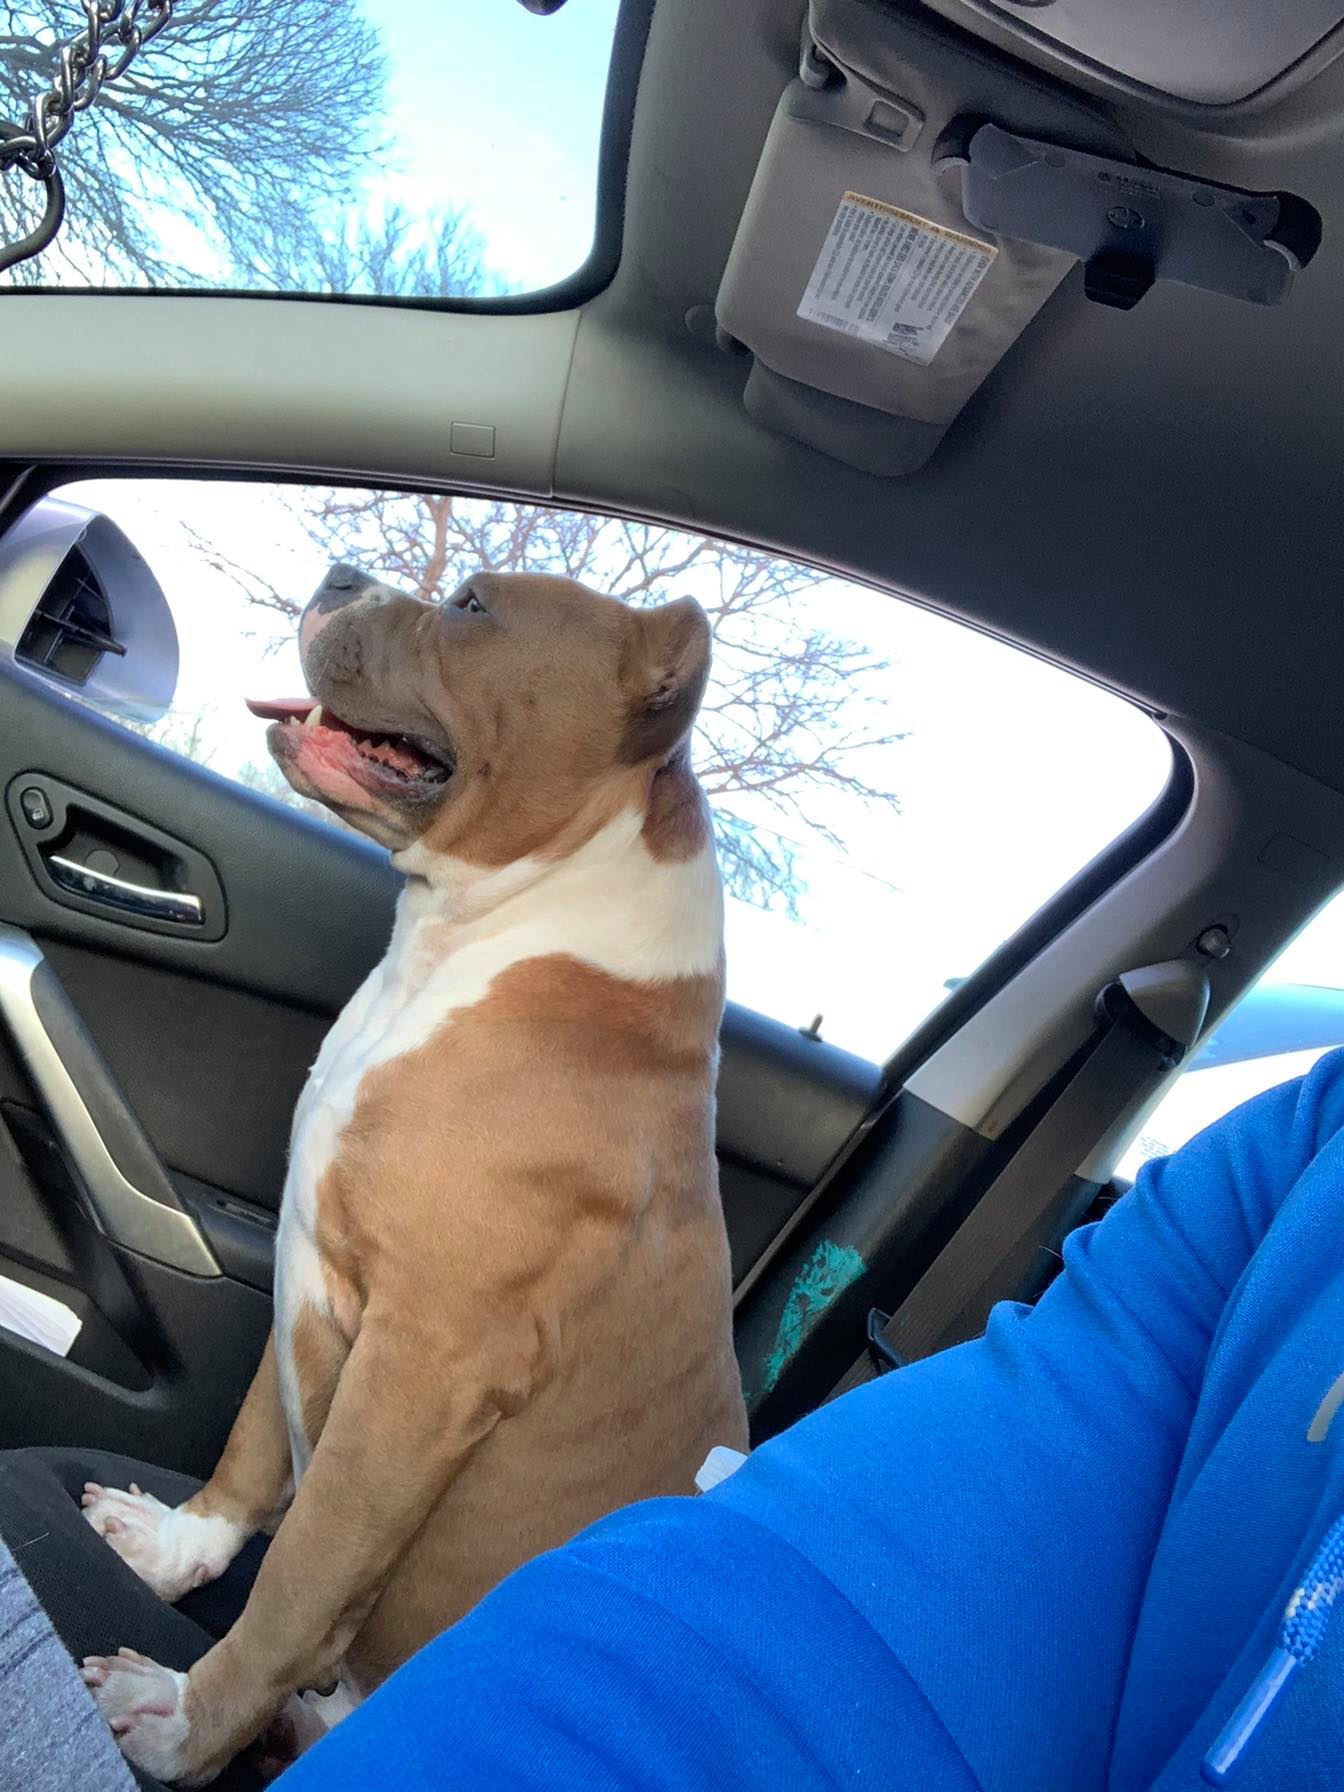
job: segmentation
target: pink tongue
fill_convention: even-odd
[[[248,708],[252,714],[262,719],[279,721],[304,720],[315,706],[315,701],[310,695],[291,699],[245,699]]]

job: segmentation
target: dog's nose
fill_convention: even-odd
[[[377,581],[357,567],[343,563],[337,563],[330,568],[310,601],[310,607],[322,611],[332,610],[355,600],[376,585]]]
[[[307,604],[300,618],[299,643],[301,657],[311,649],[322,632],[341,609],[365,596],[372,595],[378,588],[377,581],[356,567],[338,562],[331,567]]]

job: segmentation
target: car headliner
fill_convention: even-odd
[[[1160,284],[1128,315],[1083,302],[1077,270],[982,387],[923,472],[893,481],[857,473],[758,427],[740,405],[744,368],[687,332],[687,309],[711,304],[775,104],[796,67],[800,5],[772,0],[656,0],[636,108],[621,263],[612,284],[577,312],[503,317],[300,300],[4,292],[4,457],[266,469],[482,489],[626,511],[762,542],[911,595],[1079,668],[1151,705],[1243,739],[1344,790],[1338,668],[1344,659],[1344,504],[1344,59],[1280,101],[1217,109],[1142,102],[1116,90],[1108,98],[1148,159],[1244,186],[1296,190],[1322,213],[1324,246],[1278,310]],[[498,449],[489,462],[451,452],[448,421],[493,422]],[[938,0],[938,10],[1003,37],[957,0]]]

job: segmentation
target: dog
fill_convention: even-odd
[[[564,579],[481,573],[441,606],[394,591],[351,567],[334,566],[300,617],[298,646],[312,698],[252,707],[270,720],[267,745],[291,785],[388,847],[405,880],[388,953],[344,1009],[319,1053],[296,1111],[278,1234],[273,1331],[214,1476],[182,1507],[90,1483],[82,1501],[90,1524],[167,1601],[218,1576],[258,1529],[275,1534],[234,1629],[184,1676],[130,1651],[86,1660],[83,1675],[131,1763],[162,1780],[201,1786],[267,1729],[301,1748],[515,1568],[621,1504],[689,1491],[712,1445],[746,1448],[746,1420],[732,1343],[730,1271],[714,1158],[714,1095],[723,994],[722,895],[706,802],[691,769],[688,741],[709,674],[710,632],[703,611],[688,597],[639,611]]]

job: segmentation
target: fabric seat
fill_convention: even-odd
[[[229,1628],[243,1608],[268,1540],[255,1538],[218,1582],[187,1595],[176,1608],[161,1602],[85,1522],[78,1502],[87,1480],[124,1488],[133,1481],[169,1504],[180,1503],[200,1486],[193,1478],[102,1451],[59,1448],[34,1448],[0,1452],[0,1532],[60,1637],[77,1661],[92,1653],[109,1653],[128,1645],[179,1671],[189,1668]],[[240,1761],[213,1783],[223,1792],[257,1792],[263,1781]],[[142,1785],[157,1792],[158,1782],[137,1775]]]

